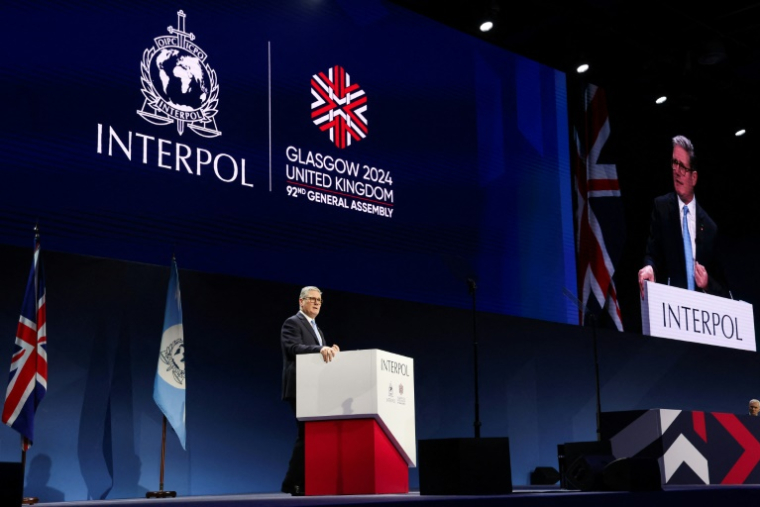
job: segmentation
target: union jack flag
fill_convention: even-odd
[[[337,65],[329,69],[327,76],[322,72],[312,76],[311,83],[311,92],[315,99],[311,106],[312,111],[311,116],[315,125],[319,126],[321,131],[329,131],[330,138],[338,148],[343,149],[350,145],[352,140],[359,141],[365,138],[368,132],[367,120],[364,114],[367,110],[367,98],[365,93],[356,83],[352,84],[349,74],[341,67]]]
[[[576,200],[575,220],[578,285],[579,294],[585,308],[596,314],[607,314],[616,328],[623,331],[623,324],[615,284],[613,278],[618,255],[611,255],[611,250],[620,251],[624,238],[620,188],[615,164],[603,162],[602,151],[610,135],[610,129],[605,90],[589,83],[583,89],[583,108],[576,116],[574,135],[575,149],[573,155],[574,181]],[[578,313],[580,323],[584,324],[584,311]]]
[[[36,235],[33,262],[28,281],[16,335],[15,345],[10,368],[10,377],[2,413],[2,422],[20,433],[22,438],[22,450],[27,451],[34,441],[34,418],[36,409],[46,393],[47,381],[46,297],[43,268],[41,263],[39,235]]]

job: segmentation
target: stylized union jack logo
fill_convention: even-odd
[[[365,114],[367,110],[367,98],[365,93],[356,83],[352,83],[349,74],[341,67],[336,65],[329,69],[327,74],[321,72],[312,76],[311,83],[311,92],[315,100],[311,105],[311,116],[314,123],[323,131],[328,131],[331,140],[338,148],[343,149],[351,145],[352,141],[360,141],[365,138],[368,132],[367,121]]]

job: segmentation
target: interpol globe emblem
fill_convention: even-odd
[[[142,92],[145,98],[142,109],[136,112],[145,120],[156,125],[166,125],[176,123],[178,133],[182,135],[186,127],[202,137],[215,137],[221,135],[214,118],[217,113],[219,89],[216,73],[208,64],[206,53],[194,43],[195,35],[185,31],[185,15],[183,11],[178,11],[178,28],[168,27],[169,35],[156,37],[154,46],[145,50],[141,64],[141,74]]]
[[[161,98],[173,108],[190,113],[201,109],[209,96],[209,79],[205,70],[199,59],[184,49],[172,48],[164,48],[154,53],[149,67],[151,82]],[[154,86],[159,82],[160,86]]]
[[[184,339],[180,337],[176,339],[160,352],[160,361],[164,363],[166,373],[170,373],[178,387],[184,386],[185,376]]]

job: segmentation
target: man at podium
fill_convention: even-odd
[[[323,300],[321,291],[315,286],[306,286],[300,292],[298,313],[285,320],[281,330],[281,345],[283,361],[282,382],[282,399],[288,402],[295,416],[296,412],[296,354],[320,353],[325,362],[330,362],[340,349],[336,344],[328,345],[323,332],[317,325],[315,319],[320,311]],[[297,437],[290,460],[288,470],[281,486],[281,491],[299,496],[304,494],[305,443],[304,439],[305,431],[304,423],[296,419],[298,430]]]
[[[722,271],[719,260],[717,240],[718,229],[715,223],[698,203],[695,198],[695,188],[698,177],[693,145],[685,136],[677,136],[672,139],[673,147],[671,166],[674,192],[655,198],[650,225],[650,231],[646,249],[645,265],[638,273],[641,297],[644,298],[644,281],[665,283],[689,290],[700,290],[710,294],[723,296]]]

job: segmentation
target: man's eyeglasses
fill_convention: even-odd
[[[691,172],[693,170],[692,169],[686,166],[680,161],[676,159],[672,159],[671,164],[672,168],[677,171],[681,173]]]
[[[306,298],[301,298],[306,301],[310,301],[312,303],[320,303],[320,305],[323,301],[323,299],[322,298],[312,297],[304,297]]]

